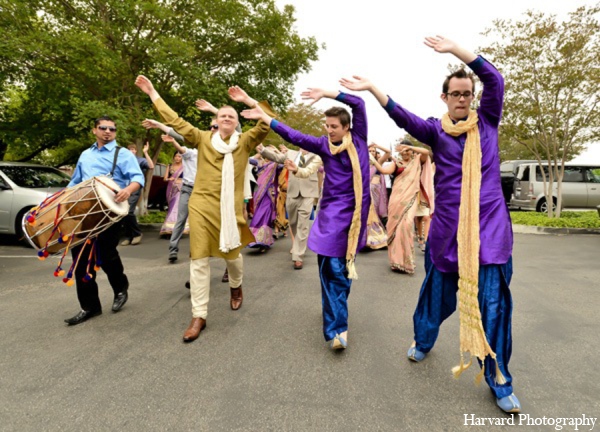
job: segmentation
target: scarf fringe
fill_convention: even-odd
[[[458,379],[464,371],[468,369],[472,364],[472,356],[470,359],[469,363],[465,365],[463,357],[461,354],[461,361],[459,365],[452,368],[452,372],[455,379]],[[499,367],[498,361],[494,357],[495,366],[496,370],[495,379],[494,379],[497,384],[502,385],[506,384],[506,377],[502,373]],[[475,385],[480,385],[485,375],[485,365],[482,361],[481,370],[477,375],[474,380]]]
[[[349,260],[347,260],[346,265],[348,271],[348,275],[349,279],[353,279],[354,280],[358,279],[358,277],[355,266],[355,257],[353,257]]]

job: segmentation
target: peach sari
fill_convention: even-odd
[[[414,240],[415,234],[414,219],[419,202],[419,192],[421,191],[421,199],[427,202],[433,214],[433,200],[428,197],[433,197],[433,179],[430,158],[422,165],[418,155],[406,165],[401,173],[394,181],[392,191],[389,202],[387,227],[388,241],[388,253],[390,265],[392,269],[411,274],[415,273],[415,263]],[[401,167],[397,160],[396,166]]]

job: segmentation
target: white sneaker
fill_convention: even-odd
[[[143,235],[142,235],[135,237],[132,239],[130,244],[132,245],[136,245],[140,244],[140,243],[142,239]]]

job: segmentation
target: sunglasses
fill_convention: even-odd
[[[218,130],[218,125],[216,124],[213,125],[212,126],[211,124],[210,129],[214,130]]]
[[[109,130],[111,132],[116,132],[117,128],[115,127],[111,127],[103,125],[97,127],[98,129],[104,131]]]

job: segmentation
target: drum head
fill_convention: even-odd
[[[117,203],[115,200],[115,194],[112,190],[120,191],[121,189],[111,178],[103,176],[98,176],[99,181],[95,181],[95,187],[99,198],[106,207],[108,207],[111,211],[120,216],[124,216],[128,214],[129,209],[129,205],[127,201]]]

